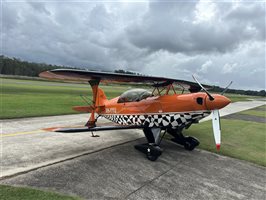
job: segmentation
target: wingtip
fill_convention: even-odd
[[[49,71],[42,71],[44,72],[39,73],[39,77],[47,79],[49,79],[53,78],[54,74],[53,74]]]

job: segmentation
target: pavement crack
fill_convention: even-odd
[[[164,175],[170,171],[175,167],[173,165],[171,168],[162,173],[150,180],[146,182],[141,186],[137,189],[133,191],[124,197],[120,199],[126,199],[133,194],[140,190],[144,187],[150,184],[157,179]]]

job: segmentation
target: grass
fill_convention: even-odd
[[[200,140],[199,148],[209,151],[228,156],[240,159],[249,161],[266,167],[266,124],[248,121],[227,119],[221,119],[222,133],[222,141],[221,150],[219,151],[216,150],[213,136],[212,131],[212,126],[211,121],[204,122],[193,126],[189,129],[184,131],[184,134],[196,137]]]
[[[240,112],[240,114],[250,115],[255,116],[262,117],[266,118],[266,114],[265,110],[262,109],[265,109],[266,107],[266,105],[261,106],[256,108],[261,108],[262,110],[259,110],[255,109],[257,110],[252,109]]]
[[[38,190],[29,188],[17,187],[2,185],[0,185],[0,199],[3,200],[77,200],[81,198],[63,195],[56,193],[45,191]]]
[[[231,102],[246,101],[252,101],[250,100],[258,98],[257,96],[239,95],[241,94],[232,94],[226,93],[225,96],[229,98],[231,101]]]
[[[2,103],[0,118],[1,119],[41,116],[45,116],[78,113],[72,110],[72,106],[83,105],[87,104],[81,99],[80,94],[91,98],[91,90],[89,85],[83,84],[75,84],[50,82],[27,80],[1,79],[2,83],[1,101]],[[105,85],[101,86],[106,92],[107,98],[112,98],[119,95],[129,87],[125,86],[106,86]]]
[[[251,115],[261,117],[266,117],[266,115],[265,111],[251,110],[248,110],[240,112],[240,114]]]
[[[211,121],[204,122],[193,126],[189,129],[183,132],[187,135],[191,135],[197,138],[201,141],[199,148],[220,154],[244,160],[249,161],[266,167],[266,124],[248,121],[240,120],[225,119],[221,119],[222,131],[222,146],[220,151],[218,153],[215,147],[214,140],[212,132],[212,126]],[[259,108],[266,108],[266,105],[265,105],[252,109],[240,112],[240,114],[263,117],[266,118],[265,111],[256,109]],[[239,101],[239,97],[235,96],[234,100],[238,99]],[[242,96],[241,99],[246,98]],[[232,98],[232,96],[228,98]]]

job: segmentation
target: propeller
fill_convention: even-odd
[[[221,95],[222,95],[226,92],[233,82],[232,80],[222,92]]]
[[[213,131],[216,147],[217,150],[220,150],[221,138],[221,134],[220,117],[219,111],[218,109],[214,109],[213,111],[212,109],[212,121]],[[214,99],[214,98],[202,85],[192,74],[193,79],[198,83],[198,84],[205,92],[208,96],[210,101],[213,101]],[[232,83],[231,81],[230,83],[225,89],[223,92],[224,93]]]
[[[212,114],[212,120],[213,132],[216,145],[217,150],[220,150],[221,138],[221,133],[220,116],[219,111],[217,108],[213,107]],[[231,81],[223,91],[222,91],[221,95],[219,95],[216,96],[217,99],[214,101],[215,99],[203,86],[192,74],[193,79],[198,83],[198,84],[205,92],[208,96],[211,104],[215,105],[215,102],[216,102],[217,104],[217,100],[219,103],[219,97],[221,102],[221,96],[222,95],[226,92],[233,82]],[[224,98],[228,100],[228,103],[224,105],[226,105],[231,102],[226,97],[222,96]]]
[[[213,110],[212,111],[212,120],[213,132],[216,145],[216,149],[219,150],[220,150],[221,138],[221,132],[220,117],[219,110],[217,109]]]
[[[213,101],[214,99],[214,98],[202,85],[196,78],[192,75],[193,78],[204,91],[208,96],[210,101]]]

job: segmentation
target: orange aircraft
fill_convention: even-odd
[[[217,149],[220,150],[221,136],[219,110],[230,103],[229,99],[223,95],[232,82],[226,87],[222,94],[211,94],[205,89],[211,87],[207,85],[203,85],[193,76],[194,80],[198,83],[182,80],[159,77],[124,74],[66,69],[57,69],[43,72],[38,76],[48,79],[58,79],[68,81],[86,81],[91,85],[93,94],[92,104],[88,106],[76,106],[72,108],[77,111],[91,113],[89,120],[83,128],[62,128],[55,130],[58,132],[80,132],[85,131],[92,132],[93,137],[93,131],[127,129],[142,129],[148,143],[136,145],[136,149],[146,154],[148,159],[154,161],[163,153],[159,145],[166,132],[173,136],[172,141],[179,144],[183,145],[185,149],[192,150],[199,145],[199,141],[193,137],[183,135],[181,130],[189,128],[193,124],[204,118],[212,113],[213,132]],[[140,83],[150,85],[154,88],[152,92],[144,89],[133,89],[126,91],[118,97],[108,100],[103,90],[99,88],[100,82],[115,82]],[[117,124],[109,126],[97,126],[96,121],[101,116]],[[182,88],[182,92],[177,94],[175,85]],[[191,93],[183,93],[186,89]],[[159,136],[163,130],[162,137]]]

